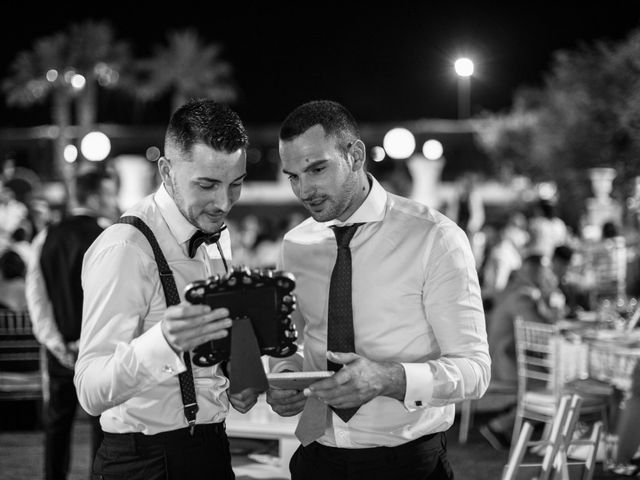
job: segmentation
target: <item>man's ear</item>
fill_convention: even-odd
[[[172,188],[172,182],[170,172],[171,174],[171,162],[166,157],[162,156],[158,160],[158,169],[163,182],[166,188]]]
[[[366,157],[366,148],[362,140],[357,140],[350,146],[350,154],[352,157],[353,162],[352,167],[352,171],[357,171],[365,168],[364,167]]]

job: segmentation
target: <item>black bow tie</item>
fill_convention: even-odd
[[[208,233],[198,230],[193,234],[189,241],[188,250],[190,258],[193,258],[199,246],[203,243],[209,245],[218,242],[222,231],[226,229],[226,225],[223,224],[217,232],[213,233]]]

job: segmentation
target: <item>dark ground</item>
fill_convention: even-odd
[[[42,478],[43,444],[43,435],[38,425],[36,404],[32,402],[23,402],[19,404],[4,402],[0,404],[0,480],[36,480]],[[460,445],[458,441],[458,418],[447,434],[449,455],[457,480],[498,480],[508,456],[508,452],[494,450],[478,432],[478,427],[487,419],[488,413],[477,413],[466,445]],[[233,456],[233,463],[238,480],[265,479],[280,480],[280,477],[269,476],[268,469],[251,477],[242,473],[242,468],[254,463],[248,456],[252,454],[277,455],[277,443],[273,441],[238,439],[230,439]],[[86,418],[83,414],[79,414],[74,431],[74,446],[71,473],[68,480],[84,480],[88,479],[89,449],[89,430]],[[599,463],[593,480],[623,478],[602,471]],[[539,460],[539,456],[530,458]]]

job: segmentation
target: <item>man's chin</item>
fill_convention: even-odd
[[[199,229],[206,233],[210,233],[209,234],[218,232],[224,223],[224,222],[225,221],[221,220],[216,222],[212,221],[199,222]]]
[[[326,222],[331,220],[335,218],[330,212],[326,212],[324,211],[320,212],[309,210],[308,210],[314,220],[318,222]]]

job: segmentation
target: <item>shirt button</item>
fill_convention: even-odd
[[[162,371],[164,373],[170,374],[174,373],[174,370],[172,366],[168,364],[167,364],[163,366]]]

